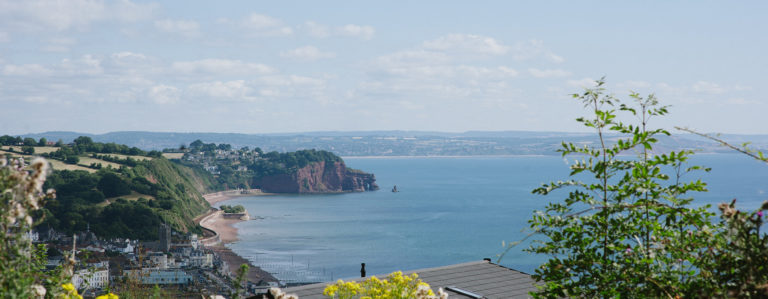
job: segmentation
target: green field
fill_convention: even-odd
[[[180,159],[183,157],[184,153],[165,153],[161,154],[166,158],[169,159]]]
[[[103,160],[90,157],[79,157],[80,160],[78,164],[79,165],[87,167],[89,166],[93,163],[99,164],[100,163],[105,168],[109,166],[116,169],[121,167],[122,165],[117,163],[105,161]]]
[[[46,159],[54,170],[83,170],[93,174],[97,170],[78,165],[67,164],[57,160],[51,159]],[[4,154],[9,154],[13,157],[21,157],[28,161],[34,158],[36,156],[30,155],[26,155],[15,153],[7,152],[7,147],[2,147],[0,150]],[[42,147],[45,148],[52,148],[50,147]]]
[[[129,157],[135,160],[140,161],[150,160],[152,159],[151,157],[141,156],[135,155],[135,156],[120,154],[102,154],[105,156],[109,156],[114,158],[125,159]]]

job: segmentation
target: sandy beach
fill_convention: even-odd
[[[247,189],[243,190],[230,190],[211,193],[202,196],[208,201],[210,205],[214,205],[214,204],[219,202],[228,200],[237,197],[251,196],[272,195],[269,193],[265,193],[258,189]]]
[[[267,272],[253,265],[246,259],[237,255],[224,245],[238,240],[237,230],[233,225],[244,220],[233,218],[224,218],[222,211],[212,211],[204,215],[198,217],[199,224],[205,228],[212,230],[218,235],[222,243],[212,246],[207,246],[219,254],[224,261],[229,265],[230,272],[235,273],[241,264],[248,264],[250,268],[247,278],[250,282],[257,283],[260,281],[272,281],[277,282],[277,279]],[[224,191],[202,195],[212,206],[216,203],[224,201],[238,197],[268,195],[268,193],[264,193],[257,189],[249,189],[244,192],[241,190]]]

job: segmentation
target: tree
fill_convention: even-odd
[[[22,146],[21,151],[25,154],[30,155],[34,154],[35,150],[34,147],[30,146]]]
[[[23,143],[24,146],[33,146],[37,145],[37,141],[33,138],[27,137],[28,138],[24,138]]]
[[[678,151],[659,155],[651,153],[658,135],[670,135],[666,130],[649,128],[649,120],[667,114],[667,108],[659,105],[655,96],[642,97],[635,93],[629,94],[635,105],[622,104],[617,98],[605,94],[603,79],[596,82],[596,87],[573,96],[593,113],[589,118],[577,118],[578,122],[595,131],[598,141],[596,147],[564,143],[559,151],[565,157],[576,155],[577,159],[570,165],[572,179],[545,184],[534,190],[534,194],[549,195],[559,191],[568,192],[563,202],[549,203],[544,211],[537,211],[529,222],[531,229],[542,238],[534,242],[526,251],[546,255],[551,258],[534,272],[533,278],[544,283],[536,297],[674,297],[679,295],[696,296],[709,285],[696,272],[707,267],[708,249],[713,242],[716,229],[710,220],[713,214],[707,211],[708,206],[695,208],[689,206],[692,200],[686,194],[690,192],[705,191],[706,184],[700,181],[683,182],[680,177],[686,172],[704,169],[697,166],[688,166],[687,161],[692,151]],[[626,124],[617,120],[619,113],[638,120],[638,124]],[[635,159],[622,160],[621,154],[637,154]],[[614,143],[610,143],[607,137],[609,133],[613,134]]]
[[[131,193],[130,185],[120,178],[120,177],[113,173],[107,172],[109,173],[105,173],[99,181],[97,187],[107,198],[115,197],[123,195],[127,195]]]
[[[74,164],[72,165],[79,163],[79,157],[74,155],[70,155],[72,156],[66,156],[66,158],[64,160],[65,163],[70,164]]]
[[[93,144],[93,142],[92,138],[85,136],[80,136],[73,140],[73,142],[77,145],[88,145]]]
[[[37,145],[40,146],[46,146],[47,144],[47,139],[45,137],[41,137]]]
[[[198,150],[202,147],[204,143],[200,140],[199,139],[194,141],[189,145],[190,149],[194,150]]]

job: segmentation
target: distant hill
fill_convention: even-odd
[[[594,134],[582,133],[519,131],[471,131],[458,133],[444,132],[409,131],[336,131],[269,134],[201,133],[151,132],[133,131],[113,132],[102,134],[92,134],[72,132],[54,132],[21,135],[38,139],[42,137],[52,141],[61,140],[69,142],[80,136],[87,136],[98,142],[112,142],[148,150],[161,150],[167,148],[177,148],[182,144],[187,145],[195,140],[220,144],[224,143],[231,144],[234,148],[249,147],[259,147],[266,151],[286,152],[307,149],[326,150],[342,156],[464,156],[487,155],[553,155],[563,141],[582,143],[596,142]],[[712,141],[689,134],[678,134],[661,139],[658,149],[693,149],[705,152],[730,152]],[[745,135],[725,134],[720,137],[737,145],[746,142],[751,142],[754,149],[768,149],[768,135]]]

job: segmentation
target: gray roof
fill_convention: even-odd
[[[439,288],[452,287],[490,299],[495,298],[529,298],[528,292],[536,291],[535,282],[529,274],[524,273],[486,261],[478,261],[433,268],[421,269],[407,272],[403,274],[417,273],[420,279],[429,284],[435,292]],[[297,287],[287,288],[285,293],[298,295],[302,299],[327,298],[322,295],[323,290],[328,283],[319,283]],[[468,295],[464,295],[457,291],[448,290],[449,298],[477,298]],[[353,279],[359,282],[362,278]],[[387,275],[378,276],[382,277]]]

